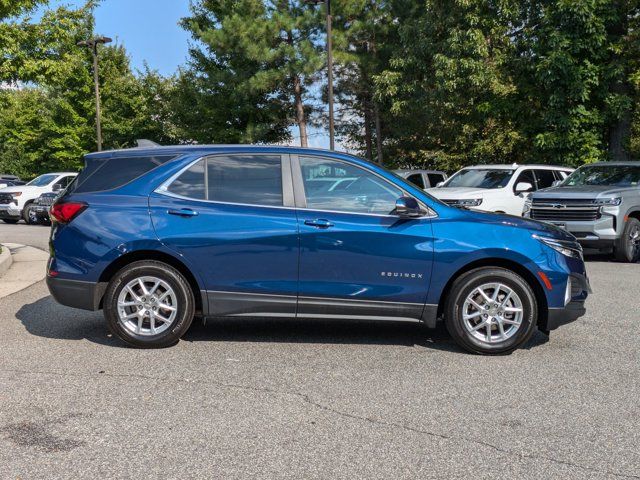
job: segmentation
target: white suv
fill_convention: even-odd
[[[427,189],[428,193],[452,206],[465,207],[492,212],[504,213],[521,216],[527,194],[537,190],[550,187],[557,181],[564,180],[573,170],[572,168],[541,165],[514,165],[482,165],[463,168],[451,177],[438,188]]]
[[[77,173],[69,172],[57,172],[40,175],[25,185],[8,187],[0,189],[0,218],[6,223],[17,223],[22,217],[26,223],[30,223],[28,215],[28,208],[31,203],[43,193],[62,191],[70,184],[77,175]]]

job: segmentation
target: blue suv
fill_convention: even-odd
[[[101,152],[87,155],[85,168],[52,208],[51,254],[46,279],[53,297],[63,305],[90,310],[102,309],[111,331],[127,343],[143,348],[173,345],[187,331],[194,317],[274,317],[360,319],[421,322],[431,328],[441,319],[456,342],[469,351],[488,354],[509,352],[528,340],[536,328],[546,333],[583,315],[589,287],[581,248],[573,236],[551,225],[505,215],[482,213],[448,206],[383,168],[347,154],[300,148],[249,146],[174,146]]]

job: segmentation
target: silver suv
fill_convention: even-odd
[[[640,257],[640,162],[602,162],[582,166],[558,185],[533,193],[525,204],[523,215],[560,226],[574,235],[584,247],[602,250],[613,250],[615,256],[618,260],[626,262],[636,262]]]

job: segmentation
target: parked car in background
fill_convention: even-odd
[[[560,184],[551,188],[534,193],[527,201],[524,208],[524,215],[531,218],[552,223],[572,233],[584,247],[612,251],[618,260],[626,262],[637,262],[640,258],[640,162],[603,162],[582,166]]]
[[[42,194],[27,207],[28,211],[29,224],[51,225],[51,223],[49,211],[55,200],[59,196],[59,192],[48,192]]]
[[[439,184],[447,179],[447,176],[445,172],[434,170],[411,169],[409,170],[402,169],[393,171],[398,175],[424,190],[430,188],[435,187]]]
[[[43,193],[50,192],[61,192],[73,181],[77,174],[73,172],[57,172],[51,173],[43,174],[24,185],[18,186],[7,187],[0,189],[0,218],[6,223],[18,223],[20,219],[24,219],[25,223],[29,223],[28,208],[31,203]]]
[[[452,176],[440,187],[428,190],[428,193],[452,206],[520,216],[523,211],[526,195],[543,188],[551,187],[554,182],[564,180],[573,170],[572,168],[541,165],[514,165],[482,165],[463,168]]]
[[[24,184],[26,182],[22,182],[18,176],[6,174],[0,174],[0,188],[3,188],[11,186],[20,185]]]
[[[305,148],[234,146],[177,146],[92,153],[86,157],[86,169],[52,206],[51,256],[47,268],[47,284],[54,298],[64,305],[91,310],[104,309],[106,322],[117,337],[138,347],[161,347],[176,343],[189,327],[195,315],[205,317],[270,317],[360,319],[421,322],[432,327],[442,317],[451,335],[465,349],[480,353],[505,353],[526,342],[537,328],[546,332],[583,315],[589,288],[580,246],[566,231],[540,222],[449,207],[386,169],[346,154]],[[331,178],[330,185],[346,184],[344,188],[318,187],[320,178]]]

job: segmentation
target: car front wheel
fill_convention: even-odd
[[[174,345],[188,329],[193,319],[195,307],[195,303],[192,291],[187,281],[179,271],[164,263],[155,261],[138,261],[124,267],[110,281],[105,293],[104,306],[104,314],[110,329],[114,334],[130,345],[145,348],[156,348]]]
[[[521,277],[512,271],[500,268],[485,267],[471,271],[461,276],[454,282],[446,305],[445,320],[447,329],[457,344],[468,351],[481,354],[500,354],[509,353],[529,340],[536,328],[537,312],[537,305],[534,293],[528,283]]]
[[[621,237],[616,243],[614,250],[615,257],[618,261],[630,263],[637,262],[640,258],[640,221],[635,218],[629,218],[626,224]]]

